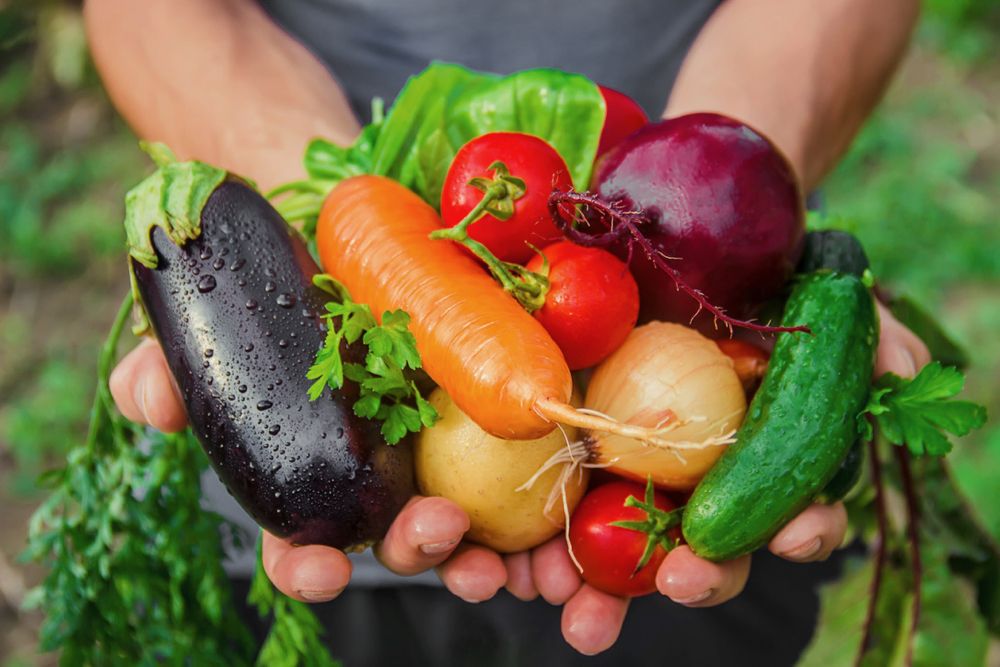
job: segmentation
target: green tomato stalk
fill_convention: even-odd
[[[496,161],[487,168],[495,173],[492,179],[477,177],[470,180],[468,184],[484,192],[482,199],[462,220],[452,227],[431,232],[430,238],[451,240],[466,247],[485,263],[491,273],[508,293],[512,295],[530,314],[543,305],[550,286],[548,278],[548,263],[543,254],[543,266],[540,272],[533,272],[518,264],[500,260],[483,244],[471,238],[468,233],[468,227],[488,214],[502,221],[510,220],[515,211],[515,201],[523,197],[527,189],[524,180],[511,175],[504,162]]]

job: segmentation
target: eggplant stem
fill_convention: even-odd
[[[699,304],[699,309],[692,318],[696,317],[703,308],[712,314],[716,324],[721,320],[732,335],[734,326],[763,333],[796,332],[812,333],[807,325],[785,326],[772,326],[735,318],[725,313],[723,309],[711,303],[703,292],[690,286],[682,277],[679,271],[667,263],[665,255],[654,248],[652,244],[641,232],[640,225],[648,220],[642,211],[627,211],[605,202],[598,196],[589,192],[565,191],[556,190],[551,193],[548,202],[549,211],[555,223],[572,242],[586,246],[606,246],[610,243],[627,243],[630,262],[634,248],[637,244],[650,262],[671,278],[676,288],[689,296]],[[585,206],[597,211],[609,220],[610,232],[596,235],[585,234],[576,229],[564,217],[563,212],[567,204]]]

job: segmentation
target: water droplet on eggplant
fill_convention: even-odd
[[[197,288],[200,293],[208,293],[215,289],[217,283],[215,277],[209,274],[206,274],[197,282]]]

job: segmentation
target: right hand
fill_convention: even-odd
[[[414,496],[397,517],[384,538],[374,549],[376,555],[386,568],[400,575],[412,575],[440,565],[439,574],[453,593],[466,600],[477,601],[488,599],[505,583],[506,573],[499,555],[482,547],[459,544],[469,525],[469,518],[457,505],[443,498]],[[154,340],[145,340],[122,359],[110,377],[110,389],[120,411],[127,418],[165,432],[181,431],[187,424],[184,407],[159,345]],[[340,550],[320,545],[297,546],[263,531],[262,559],[266,573],[275,586],[289,597],[306,602],[321,602],[335,598],[344,590],[350,579],[352,567],[350,560]]]

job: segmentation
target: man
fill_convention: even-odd
[[[181,158],[200,158],[256,180],[262,189],[300,177],[302,148],[315,135],[350,144],[373,94],[392,100],[405,78],[436,58],[501,72],[533,66],[555,66],[583,73],[634,96],[654,115],[673,116],[693,111],[716,111],[741,119],[769,136],[790,160],[806,192],[816,187],[836,162],[879,97],[903,51],[917,14],[917,0],[727,0],[543,0],[493,3],[453,0],[273,0],[266,9],[252,0],[89,0],[85,8],[92,53],[114,103],[141,137],[168,143]],[[562,608],[562,634],[579,653],[596,654],[615,644],[629,603],[582,584],[559,537],[529,553],[501,556],[482,547],[460,542],[469,520],[457,506],[441,498],[415,498],[374,551],[386,569],[405,576],[434,568],[447,589],[469,603],[489,600],[503,587],[522,601],[539,597]],[[112,391],[124,415],[166,431],[184,427],[184,413],[158,346],[148,341],[124,358],[112,378]],[[343,553],[323,546],[293,547],[265,533],[263,558],[268,575],[279,589],[297,599],[316,603],[339,597],[351,579],[352,564]],[[656,577],[659,592],[687,608],[716,606],[737,596],[747,582],[750,556],[719,564],[702,561],[683,545],[668,556]],[[839,505],[809,507],[774,538],[769,551],[791,562],[824,561],[843,539],[847,517]],[[882,309],[882,337],[876,371],[910,376],[929,359],[925,347]],[[769,653],[747,653],[736,640],[731,654],[752,665]],[[809,636],[805,629],[790,641],[792,658]],[[684,640],[660,625],[664,644]],[[799,613],[802,628],[810,627],[812,610]],[[709,617],[685,612],[691,625]]]

